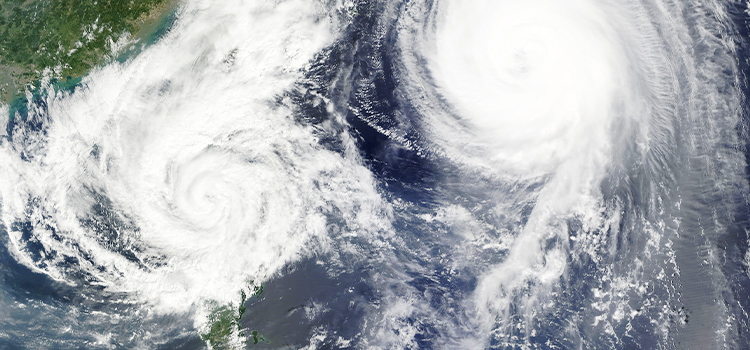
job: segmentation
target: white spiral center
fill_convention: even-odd
[[[503,1],[470,0],[466,1],[450,1],[441,8],[441,19],[435,39],[435,51],[430,57],[430,67],[440,90],[453,106],[460,118],[468,123],[480,143],[488,144],[486,157],[492,160],[498,168],[514,173],[533,174],[551,171],[562,162],[606,139],[607,128],[611,120],[614,95],[623,82],[623,74],[627,67],[613,31],[602,18],[600,11],[587,0],[565,1]]]
[[[253,171],[253,164],[245,160],[215,151],[211,151],[199,155],[174,170],[172,192],[175,215],[185,222],[189,222],[193,229],[201,230],[218,229],[231,231],[245,227],[251,227],[258,221],[262,207],[257,206],[264,196],[261,190],[264,186],[253,183],[258,176]]]
[[[32,161],[25,161],[9,143],[0,143],[0,169],[5,175],[0,183],[3,223],[8,226],[33,214],[34,234],[47,250],[82,262],[79,269],[99,283],[154,307],[157,312],[181,312],[213,300],[221,304],[236,303],[239,290],[247,287],[249,279],[260,281],[313,248],[309,241],[325,234],[328,217],[335,214],[338,225],[351,225],[362,233],[379,226],[380,198],[368,173],[354,152],[336,153],[321,147],[312,129],[293,119],[295,104],[289,100],[278,101],[302,78],[302,70],[331,41],[336,27],[320,2],[307,0],[218,2],[191,0],[184,3],[176,26],[167,36],[126,63],[114,63],[95,70],[82,83],[86,86],[68,97],[49,99],[49,129],[33,140],[42,145]],[[9,226],[20,262],[63,281],[69,276],[63,259],[35,258],[23,250],[23,233]],[[29,198],[40,199],[33,208],[28,205]]]

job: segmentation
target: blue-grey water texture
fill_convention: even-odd
[[[737,95],[739,124],[727,131],[733,138],[721,146],[740,156],[740,166],[724,170],[707,155],[697,156],[680,151],[697,133],[688,126],[674,127],[669,143],[674,151],[664,155],[660,174],[624,155],[601,183],[602,203],[619,214],[618,227],[591,232],[573,217],[567,219],[568,238],[586,234],[613,242],[593,257],[570,248],[564,275],[555,283],[553,305],[538,309],[530,320],[514,302],[523,300],[524,290],[511,301],[510,309],[485,331],[471,305],[485,271],[504,262],[504,250],[474,250],[473,257],[459,256],[461,223],[443,221],[432,215],[448,205],[465,208],[483,227],[484,239],[519,234],[535,202],[515,199],[520,217],[506,217],[495,209],[498,193],[534,193],[544,182],[516,184],[473,171],[431,150],[424,127],[426,116],[405,85],[404,51],[398,44],[400,30],[395,19],[407,4],[357,1],[357,13],[331,46],[327,47],[305,71],[302,87],[285,95],[296,107],[295,122],[313,126],[331,123],[355,138],[359,154],[374,178],[379,193],[393,209],[391,225],[400,242],[387,255],[366,240],[350,240],[358,249],[324,251],[291,262],[264,283],[263,294],[248,298],[241,326],[261,333],[268,342],[247,342],[247,348],[297,348],[344,349],[375,348],[450,349],[469,344],[500,349],[750,349],[750,274],[748,244],[750,237],[750,105],[747,75],[750,71],[750,19],[747,2],[729,1],[722,3],[728,16],[718,34],[735,45],[729,69],[723,70],[724,92]],[[202,349],[207,347],[188,310],[168,315],[134,314],[139,307],[105,290],[75,266],[83,262],[69,258],[72,285],[59,282],[42,273],[30,270],[10,253],[8,232],[0,233],[0,349],[107,349],[111,348]],[[134,224],[122,221],[104,194],[99,194],[99,204],[91,209],[92,227],[100,231],[102,245],[135,261],[139,248],[117,243],[117,226]],[[46,123],[37,119],[47,107],[45,99],[37,96],[14,108],[3,142],[21,142],[31,134],[45,134]],[[680,216],[680,225],[662,230],[677,230],[667,249],[650,249],[650,245],[664,246],[666,240],[655,242],[641,224],[660,215]],[[37,239],[34,225],[20,221],[12,224],[13,230],[21,232],[25,250],[38,262],[55,255]],[[416,309],[392,317],[382,314],[394,297],[407,296]],[[328,151],[343,152],[344,144],[333,134],[320,136],[320,142]],[[662,205],[679,213],[654,213],[652,198],[668,201],[680,197],[680,206]],[[635,272],[642,288],[615,287],[617,278]],[[603,312],[600,306],[610,302],[627,304],[625,315]],[[635,263],[648,250],[656,256],[644,264]],[[720,186],[725,175],[742,181]],[[703,176],[707,166],[720,178]],[[333,120],[332,113],[345,114],[345,120]],[[28,198],[30,207],[45,198]],[[331,103],[327,106],[317,102],[322,95]],[[75,94],[81,85],[65,88]],[[531,281],[527,293],[535,291]],[[704,55],[697,46],[695,55]]]

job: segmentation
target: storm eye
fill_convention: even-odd
[[[110,348],[479,349],[672,349],[749,349],[750,274],[749,221],[747,72],[750,68],[748,3],[741,1],[705,0],[338,0],[149,0],[111,1],[3,0],[0,9],[0,122],[0,209],[0,348]]]
[[[510,70],[514,73],[522,75],[527,72],[533,67],[532,64],[530,56],[529,58],[530,53],[525,48],[521,48],[514,52],[511,63]]]

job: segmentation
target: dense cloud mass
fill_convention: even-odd
[[[741,349],[749,347],[750,278],[746,77],[748,5],[731,1],[611,0],[412,0],[408,1],[288,0],[229,1],[186,0],[179,5],[169,31],[131,57],[97,67],[71,89],[44,80],[42,92],[28,93],[25,107],[0,105],[0,114],[9,118],[0,138],[0,347],[123,348],[494,349]]]

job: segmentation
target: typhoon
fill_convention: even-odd
[[[745,2],[725,0],[392,0],[185,0],[158,6],[170,15],[149,15],[135,36],[126,31],[110,38],[107,54],[79,78],[63,77],[67,62],[22,77],[35,77],[18,98],[0,103],[0,326],[0,348],[93,349],[745,349],[750,348],[750,172],[750,110],[747,75],[750,69],[750,10]],[[109,16],[83,26],[84,36],[63,59],[96,43]],[[0,68],[16,74],[3,56]]]

